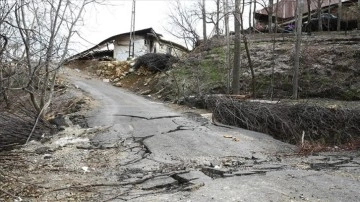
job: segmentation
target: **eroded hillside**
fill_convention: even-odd
[[[86,69],[111,82],[116,86],[128,88],[141,94],[165,100],[181,102],[190,98],[200,98],[206,95],[216,93],[227,93],[228,84],[231,78],[231,69],[226,64],[226,42],[224,38],[212,38],[207,44],[203,44],[173,66],[173,68],[165,72],[150,72],[144,67],[135,72],[129,72],[130,65],[126,62],[106,61],[78,61],[71,66],[81,69]],[[341,100],[360,100],[360,48],[358,44],[360,40],[360,33],[354,32],[349,34],[335,33],[307,36],[303,36],[302,43],[300,77],[300,98],[325,98]],[[274,89],[273,98],[290,98],[292,91],[292,83],[294,48],[294,36],[290,34],[276,35],[274,47],[272,36],[266,34],[248,35],[250,52],[255,72],[257,97],[269,98],[271,94],[271,80],[273,71]],[[248,67],[248,62],[244,49],[242,55],[241,81],[240,92],[245,95],[250,93],[250,71]],[[230,60],[233,59],[232,50],[234,46],[230,46]]]

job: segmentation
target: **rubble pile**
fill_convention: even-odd
[[[123,78],[129,73],[130,65],[128,62],[118,61],[108,61],[106,62],[99,62],[95,67],[96,74],[97,76],[106,78],[112,80],[119,80]]]
[[[95,74],[103,79],[104,82],[111,82],[113,86],[119,87],[123,87],[124,83],[129,83],[129,75],[142,76],[148,76],[153,74],[155,73],[142,66],[138,69],[135,72],[131,67],[131,62],[125,61],[101,61],[92,67],[94,72],[95,70]]]

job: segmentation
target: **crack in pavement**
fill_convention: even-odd
[[[124,117],[137,118],[147,120],[151,120],[164,119],[173,118],[177,118],[182,117],[177,115],[170,116],[166,116],[152,117],[147,117],[132,115],[115,114],[114,114],[113,116],[119,116]]]
[[[183,126],[181,125],[179,126],[176,127],[178,128],[170,130],[166,132],[162,132],[161,134],[167,134],[179,131],[192,130],[193,132],[194,128],[190,128],[187,126]]]
[[[134,142],[139,143],[141,147],[142,145],[145,150],[145,153],[151,154],[152,153],[150,149],[148,147],[144,142],[145,140],[154,136],[156,135],[148,135],[150,136],[141,137],[137,137],[133,136]],[[136,140],[137,139],[139,140]]]

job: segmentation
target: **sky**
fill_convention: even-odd
[[[74,35],[72,42],[73,52],[79,52],[85,50],[97,44],[107,38],[117,34],[129,32],[131,23],[131,14],[132,0],[104,0],[103,4],[94,4],[86,7],[83,19],[78,28],[78,35]],[[136,0],[136,9],[135,30],[137,30],[151,27],[158,33],[162,34],[164,39],[171,40],[177,43],[184,45],[183,41],[175,38],[165,30],[170,28],[168,16],[172,6],[173,0]],[[195,4],[197,0],[182,0],[181,2],[189,6],[191,6]],[[207,0],[207,6],[211,6],[212,0]],[[198,33],[202,33],[200,29]]]

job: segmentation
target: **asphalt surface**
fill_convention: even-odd
[[[120,170],[140,169],[146,171],[156,168],[160,173],[170,169],[171,171],[184,169],[193,174],[201,173],[198,177],[188,180],[183,184],[172,174],[165,179],[152,179],[145,184],[146,190],[151,189],[153,193],[146,192],[125,199],[131,201],[360,201],[360,185],[359,152],[340,154],[318,154],[309,157],[295,156],[296,147],[276,140],[268,135],[237,128],[216,126],[199,115],[191,113],[181,113],[169,108],[165,104],[142,97],[120,88],[115,87],[98,79],[72,76],[70,78],[77,87],[89,93],[91,97],[99,102],[99,106],[87,115],[89,127],[102,126],[108,126],[109,130],[95,136],[91,141],[93,145],[103,148],[110,148],[120,142],[125,143],[130,147],[136,144],[141,146],[143,152],[140,157],[131,152],[127,154],[128,158],[127,163],[119,162]],[[190,189],[181,189],[186,185],[194,186]],[[111,201],[124,201],[116,198]],[[144,187],[139,189],[145,191]]]
[[[78,80],[73,83],[85,91],[91,94],[92,97],[100,101],[100,107],[92,112],[88,121],[90,127],[101,126],[111,126],[109,133],[98,136],[96,140],[101,144],[111,144],[117,141],[117,138],[131,137],[136,138],[145,138],[144,143],[148,148],[153,156],[161,160],[167,161],[171,156],[173,159],[190,160],[215,157],[235,156],[251,158],[253,153],[270,154],[289,152],[293,151],[294,146],[280,142],[267,135],[242,129],[234,128],[219,127],[198,122],[185,114],[182,114],[167,107],[162,103],[150,100],[96,79]],[[239,141],[235,141],[227,136],[235,137]]]

